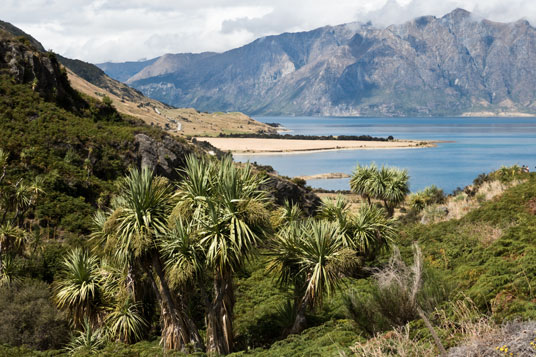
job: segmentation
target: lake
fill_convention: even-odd
[[[384,150],[348,150],[298,154],[250,155],[234,155],[235,160],[255,162],[264,165],[271,165],[279,174],[292,177],[334,172],[341,172],[351,174],[357,163],[367,165],[374,162],[378,165],[396,166],[407,169],[410,175],[410,187],[414,192],[433,184],[441,188],[447,193],[470,184],[480,173],[494,171],[502,166],[521,165],[528,165],[532,171],[536,165],[536,118],[362,118],[322,117],[254,117],[257,120],[268,123],[278,122],[291,131],[290,134],[319,135],[368,135],[387,138],[390,134],[396,139],[430,140],[453,141],[449,143],[439,143],[435,148]],[[310,180],[306,183],[313,187],[334,190],[349,190],[349,178],[345,179]]]

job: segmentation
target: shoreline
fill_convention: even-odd
[[[296,176],[293,178],[297,178],[302,179],[306,181],[312,180],[327,179],[340,179],[349,178],[352,176],[350,175],[345,173],[337,172],[332,172],[330,173],[325,173],[317,174],[302,176]]]
[[[433,147],[444,141],[418,140],[371,141],[337,140],[300,140],[252,138],[233,138],[197,137],[196,140],[208,142],[215,147],[223,151],[228,151],[238,155],[249,155],[247,154],[262,155],[299,154],[303,154],[319,152],[345,150],[411,149],[428,148]]]

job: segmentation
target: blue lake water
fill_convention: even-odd
[[[408,169],[410,176],[411,191],[417,191],[432,184],[439,186],[449,193],[458,187],[469,185],[478,174],[495,170],[502,166],[527,165],[533,170],[536,165],[536,118],[352,118],[330,117],[255,117],[259,121],[280,123],[294,134],[319,135],[368,135],[382,137],[392,136],[396,139],[414,139],[452,141],[452,143],[439,143],[435,148],[385,150],[342,150],[302,154],[246,155],[233,155],[237,161],[248,161],[271,166],[282,175],[297,176],[336,172],[342,172],[351,174],[357,163],[368,165],[372,162]],[[329,180],[311,180],[307,183],[314,187],[336,190],[349,190],[349,179],[331,179]]]

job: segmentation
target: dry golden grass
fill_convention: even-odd
[[[418,341],[410,336],[410,329],[409,325],[404,326],[404,327],[390,331],[386,333],[372,338],[363,343],[358,343],[351,348],[356,356],[379,357],[392,357],[396,356],[405,357],[411,357],[434,356],[438,354],[435,348],[432,344],[424,344],[420,341]]]
[[[456,196],[448,198],[446,203],[441,205],[434,205],[424,209],[422,223],[435,223],[448,220],[461,218],[471,211],[479,207],[483,202],[491,200],[499,196],[507,189],[521,183],[522,181],[517,180],[508,184],[504,184],[497,181],[486,182],[481,186],[473,197],[468,196],[466,193],[461,193]],[[485,231],[496,228],[490,227],[480,227]],[[488,232],[495,236],[501,232]],[[446,214],[440,214],[443,212],[449,212]],[[441,213],[437,211],[441,209]]]
[[[443,338],[443,343],[459,345],[461,347],[455,347],[448,350],[448,356],[454,357],[471,356],[499,356],[496,352],[497,343],[505,338],[505,332],[511,330],[511,325],[498,326],[487,316],[480,313],[474,303],[468,297],[454,302],[450,303],[447,314],[447,309],[436,310],[432,315],[436,330]],[[439,352],[431,339],[427,340],[411,329],[412,325],[408,324],[400,328],[376,336],[362,343],[358,343],[351,348],[356,356],[385,357],[392,357],[397,356],[408,357],[437,356]],[[530,347],[530,343],[524,344]]]
[[[192,108],[174,108],[152,99],[146,97],[122,83],[108,78],[107,86],[113,90],[108,91],[86,81],[67,69],[69,79],[73,88],[91,97],[100,99],[105,95],[111,98],[116,109],[124,114],[139,118],[148,124],[158,126],[175,135],[186,136],[216,136],[221,133],[242,133],[275,132],[274,128],[255,120],[240,112],[226,113],[202,113]],[[181,130],[177,131],[178,123],[181,123]]]

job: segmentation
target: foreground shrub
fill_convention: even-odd
[[[357,323],[362,330],[371,334],[392,327],[402,326],[411,321],[423,316],[424,311],[432,311],[440,302],[445,300],[448,294],[445,286],[438,277],[434,275],[432,271],[426,270],[425,271],[420,250],[416,245],[414,256],[414,264],[409,267],[402,261],[399,251],[396,249],[387,267],[374,273],[374,283],[370,294],[352,293],[346,296],[345,303],[349,316]]]
[[[432,356],[437,355],[436,349],[430,344],[419,340],[411,336],[411,331],[408,325],[404,326],[404,327],[391,331],[383,335],[379,335],[372,338],[363,343],[358,343],[350,349],[355,353],[356,356],[379,357],[389,356],[408,357]]]
[[[65,342],[69,334],[67,321],[61,313],[56,309],[51,301],[51,294],[48,284],[37,281],[29,280],[17,285],[7,285],[0,288],[0,331],[0,344],[7,344],[13,346],[21,346],[25,345],[35,349],[42,350],[59,348]]]

